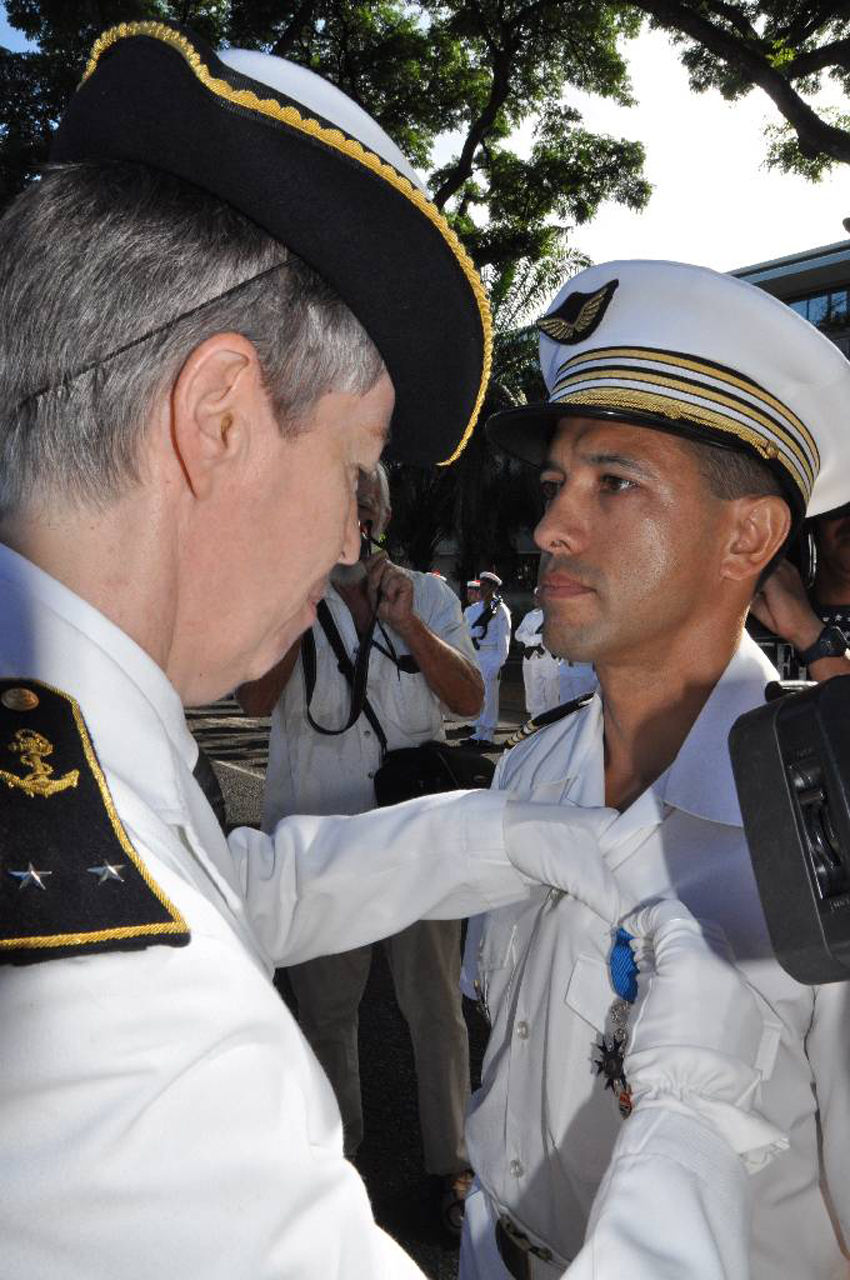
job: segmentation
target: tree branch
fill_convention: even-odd
[[[432,198],[437,207],[442,210],[448,201],[472,175],[475,152],[493,125],[510,92],[510,65],[513,51],[503,50],[494,61],[491,91],[487,104],[468,130],[459,158]]]
[[[653,16],[664,26],[686,34],[732,66],[744,72],[749,79],[769,96],[780,112],[796,131],[803,155],[824,154],[844,163],[850,163],[850,133],[822,120],[794,89],[783,73],[773,66],[763,54],[749,43],[734,36],[675,0],[631,0],[635,7]]]
[[[826,22],[850,16],[850,4],[846,3],[837,5],[829,0],[824,2],[807,12],[805,6],[785,30],[784,36],[789,45],[799,45],[810,39],[819,28]]]
[[[783,67],[783,74],[792,80],[812,74],[832,66],[839,66],[845,69],[850,69],[850,39],[846,38],[799,55]]]
[[[302,2],[290,21],[270,51],[274,55],[280,57],[286,57],[296,42],[304,27],[312,17],[317,5],[317,0],[302,0]]]

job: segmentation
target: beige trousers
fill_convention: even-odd
[[[465,1112],[470,1093],[468,1033],[461,1009],[460,976],[460,921],[421,921],[385,941],[396,997],[411,1034],[416,1068],[419,1118],[427,1173],[442,1175],[458,1172],[469,1166],[463,1135]],[[371,946],[334,956],[321,958],[288,969],[288,975],[299,1007],[299,1024],[334,1088],[343,1119],[346,1155],[353,1155],[364,1136],[358,1056],[358,1009],[367,981],[371,960]]]

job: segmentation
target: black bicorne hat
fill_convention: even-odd
[[[228,202],[305,261],[333,287],[366,329],[382,355],[397,394],[388,457],[422,465],[455,461],[471,434],[483,400],[491,361],[491,318],[476,267],[391,140],[352,100],[306,69],[269,55],[227,51],[218,56],[194,34],[151,21],[114,26],[96,41],[83,80],[59,124],[50,159],[57,162],[131,161],[166,171]]]

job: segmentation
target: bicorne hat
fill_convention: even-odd
[[[453,462],[471,434],[483,400],[491,360],[491,321],[486,297],[474,265],[406,160],[382,129],[346,95],[308,69],[263,53],[229,50],[217,54],[192,33],[155,22],[130,22],[111,28],[96,41],[82,81],[58,127],[51,154],[55,162],[130,161],[163,170],[228,202],[307,263],[331,285],[361,322],[382,355],[397,395],[388,457],[424,465]]]

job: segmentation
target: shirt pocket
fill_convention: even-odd
[[[562,1002],[552,1005],[552,1016],[559,1024],[549,1028],[544,1102],[550,1138],[557,1150],[559,1163],[564,1167],[570,1180],[586,1187],[595,1188],[605,1173],[622,1122],[613,1092],[607,1088],[595,1065],[600,1056],[598,1047],[606,1028],[609,1010],[616,997],[610,982],[607,964],[598,957],[582,954],[576,959]]]

